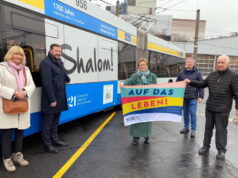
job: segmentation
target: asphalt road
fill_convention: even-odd
[[[121,126],[122,116],[121,110],[117,107],[115,110],[94,114],[59,127],[60,135],[63,140],[69,143],[69,146],[60,149],[59,154],[51,154],[43,151],[40,134],[25,138],[24,143],[24,156],[30,162],[29,166],[24,168],[18,167],[16,173],[7,173],[4,169],[1,160],[0,165],[0,178],[46,178],[54,176],[56,173],[83,144],[90,136],[105,120],[112,112],[116,111],[116,115],[99,134],[76,161],[62,177],[69,178],[157,178],[238,178],[238,142],[237,144],[238,127],[229,121],[228,132],[228,143],[226,157],[225,161],[216,160],[215,156],[217,153],[215,146],[213,136],[210,152],[207,156],[198,156],[198,151],[202,144],[205,120],[204,116],[205,102],[198,105],[198,129],[195,138],[190,138],[190,134],[182,135],[178,132],[183,128],[183,123],[161,122],[153,122],[153,134],[150,145],[144,145],[142,138],[138,146],[131,145],[132,139],[129,133],[129,128]],[[231,119],[233,114],[232,110]]]

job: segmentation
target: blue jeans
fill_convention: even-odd
[[[188,128],[189,130],[189,125],[191,120],[191,129],[192,131],[196,131],[197,123],[197,118],[196,114],[197,108],[197,99],[184,99],[184,104],[183,108],[184,116],[184,128]]]

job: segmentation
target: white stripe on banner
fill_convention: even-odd
[[[146,122],[157,121],[166,121],[177,122],[181,122],[182,118],[180,115],[171,114],[167,113],[144,113],[142,114],[136,114],[124,116],[124,125],[127,126],[138,123]]]

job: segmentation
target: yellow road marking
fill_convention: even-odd
[[[114,116],[115,116],[116,112],[113,112],[103,123],[87,140],[85,142],[74,154],[60,169],[53,177],[54,178],[61,178],[66,172],[73,164],[85,150],[91,143],[102,130],[110,121]]]

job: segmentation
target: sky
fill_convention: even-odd
[[[206,34],[205,38],[209,38],[221,36],[226,36],[233,32],[238,32],[238,0],[157,0],[157,7],[161,7],[168,8],[168,10],[162,12],[162,10],[157,11],[161,15],[173,15],[174,18],[191,19],[196,19],[196,9],[200,9],[200,20],[206,20]],[[112,4],[116,4],[116,0],[102,0]],[[120,0],[121,3],[125,0]],[[152,0],[144,0],[147,1],[154,1]]]
[[[190,10],[188,11],[165,11],[160,14],[168,15],[170,14],[177,18],[182,18],[195,19],[196,17],[196,10],[200,8],[200,19],[202,20],[206,20],[206,34],[210,36],[213,35],[226,35],[230,33],[231,32],[238,32],[238,19],[237,21],[238,15],[238,0],[186,0],[175,6],[170,9],[185,10]],[[171,3],[174,1],[174,3],[179,2],[179,0],[173,0]],[[159,4],[161,0],[157,2],[159,6]]]

